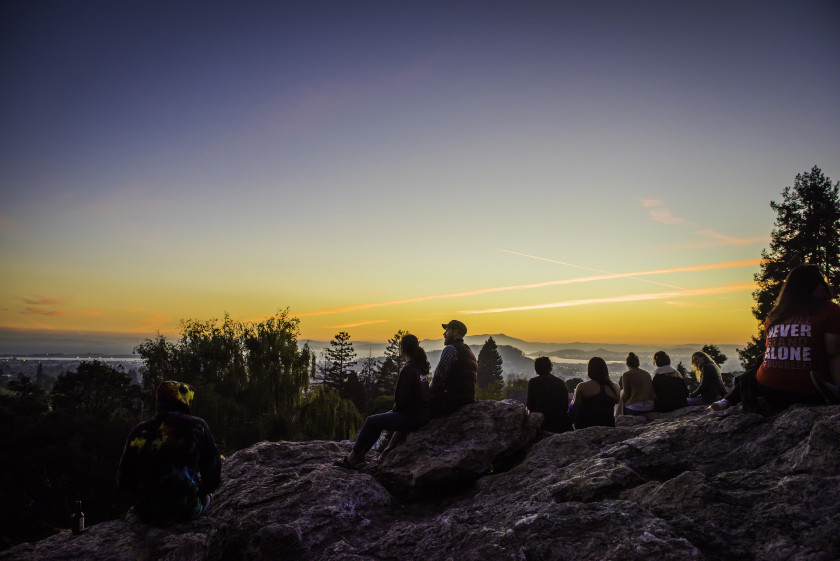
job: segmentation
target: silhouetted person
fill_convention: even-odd
[[[692,368],[700,384],[694,391],[689,394],[688,405],[700,405],[704,404],[708,405],[721,399],[726,393],[726,387],[724,386],[718,365],[705,352],[699,351],[692,354],[691,360]]]
[[[654,356],[654,363],[657,367],[654,372],[652,384],[655,395],[655,412],[669,412],[687,406],[687,398],[689,393],[685,381],[680,373],[670,365],[671,361],[669,355],[663,351],[658,351]]]
[[[430,420],[429,403],[429,385],[428,378],[430,367],[425,352],[420,346],[416,336],[408,334],[400,340],[400,351],[405,363],[401,370],[396,384],[394,405],[391,411],[370,416],[366,419],[350,453],[333,463],[341,467],[354,468],[365,460],[365,455],[379,438],[383,430],[397,431],[401,434],[415,430],[426,424]]]
[[[621,378],[623,413],[627,415],[641,415],[654,409],[654,393],[651,376],[648,372],[640,368],[640,362],[638,356],[630,351],[626,360],[628,370],[622,374]]]
[[[757,402],[760,397],[770,409],[783,409],[793,403],[816,404],[827,402],[833,404],[840,403],[840,306],[832,302],[833,294],[821,270],[815,265],[799,265],[790,271],[776,301],[765,322],[766,348],[761,365],[738,377],[732,391],[723,399],[712,404],[711,409],[720,410],[744,401],[744,409],[757,410]]]
[[[447,324],[443,324],[445,345],[430,386],[432,417],[451,412],[467,404],[475,403],[475,390],[478,366],[476,358],[472,350],[462,341],[467,332],[466,325],[457,320],[452,320]]]
[[[615,426],[614,408],[619,399],[619,387],[609,379],[609,372],[605,361],[599,357],[593,357],[588,364],[588,376],[590,380],[581,383],[576,387],[571,407],[574,412],[573,417],[575,428],[579,429],[591,426]]]
[[[572,430],[572,424],[568,415],[569,399],[569,392],[565,382],[552,375],[552,363],[548,357],[540,357],[535,360],[534,366],[537,376],[530,379],[528,384],[527,407],[531,412],[538,412],[544,414],[544,421],[541,428],[546,431],[557,433]]]
[[[142,521],[157,525],[165,525],[199,516],[208,510],[211,493],[220,485],[221,460],[208,425],[203,419],[189,415],[194,394],[193,389],[186,384],[174,381],[164,381],[156,389],[156,417],[136,426],[129,435],[120,462],[117,479],[119,488],[129,493],[134,499],[135,512]]]

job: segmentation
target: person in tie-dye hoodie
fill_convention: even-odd
[[[165,525],[199,516],[208,510],[211,493],[220,485],[221,460],[208,425],[203,419],[189,414],[195,391],[188,385],[174,381],[164,381],[156,389],[156,416],[136,426],[129,435],[120,462],[117,478],[118,487],[133,496],[136,514],[142,521],[157,525]]]

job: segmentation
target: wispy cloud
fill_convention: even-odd
[[[19,300],[31,306],[63,306],[68,304],[67,300],[58,298],[54,298],[38,296],[33,297],[15,297]]]
[[[680,217],[673,216],[664,201],[656,199],[643,199],[641,201],[644,207],[648,208],[652,220],[666,224],[673,224],[684,223],[686,220]]]
[[[372,320],[368,321],[363,321],[354,323],[338,325],[331,325],[325,327],[332,329],[343,329],[369,325],[384,323],[387,321],[385,320]]]
[[[33,315],[40,315],[50,317],[73,318],[84,318],[97,317],[101,316],[101,310],[83,310],[73,311],[50,309],[34,306],[27,306],[20,314]]]
[[[533,289],[547,287],[600,281],[631,277],[702,271],[731,268],[757,266],[761,261],[757,259],[663,269],[626,273],[613,273],[600,275],[509,286],[485,288],[442,294],[368,303],[304,312],[292,315],[299,317],[345,313],[374,308],[422,302],[434,300],[458,298],[493,293]]]
[[[60,310],[45,309],[33,306],[25,307],[21,313],[23,314],[40,315],[52,317],[66,317],[66,313]]]
[[[738,238],[719,233],[713,230],[702,230],[693,232],[697,235],[707,239],[707,241],[694,244],[688,244],[683,247],[690,248],[729,246],[742,246],[765,242],[769,240],[769,236],[761,236],[746,238]]]
[[[462,310],[457,313],[467,315],[497,313],[522,311],[601,304],[646,301],[709,295],[751,290],[755,290],[755,283],[742,283],[730,285],[656,293],[640,294],[633,294],[609,297],[588,299],[571,300],[534,305],[484,309],[480,310]]]

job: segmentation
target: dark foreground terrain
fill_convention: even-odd
[[[235,454],[225,462],[222,483],[208,517],[164,530],[145,526],[132,517],[96,525],[77,538],[65,532],[34,544],[24,544],[0,554],[2,560],[236,560],[287,559],[322,560],[653,560],[835,560],[840,558],[840,407],[795,407],[772,418],[730,410],[714,414],[695,407],[663,419],[621,418],[617,428],[593,428],[557,435],[536,432],[542,416],[526,414],[521,403],[487,401],[472,405],[413,434],[382,464],[355,471],[334,467],[331,461],[350,448],[344,442],[262,442]]]

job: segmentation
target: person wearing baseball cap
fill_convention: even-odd
[[[452,320],[442,326],[444,330],[444,348],[430,385],[431,408],[433,416],[439,416],[456,410],[464,405],[475,402],[475,390],[478,366],[475,355],[463,340],[467,332],[467,326],[459,320]]]

